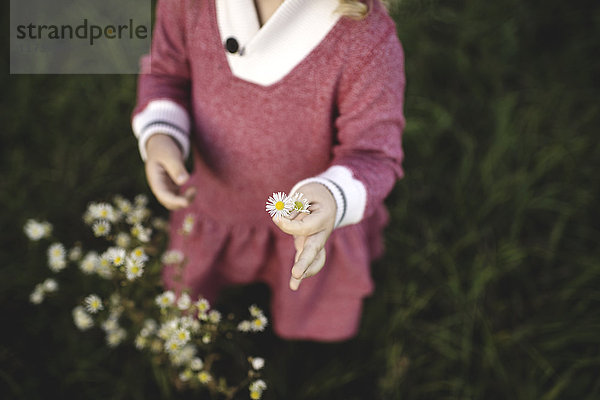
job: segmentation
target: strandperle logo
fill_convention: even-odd
[[[140,72],[140,61],[151,53],[152,22],[152,0],[10,0],[10,74],[136,74]]]
[[[62,40],[66,39],[77,40],[87,40],[92,47],[99,39],[144,39],[148,38],[148,28],[142,24],[135,24],[133,19],[129,19],[128,24],[111,24],[101,25],[91,24],[86,17],[80,25],[75,26],[66,24],[64,25],[51,25],[29,23],[28,25],[21,24],[16,27],[16,38],[19,39]]]

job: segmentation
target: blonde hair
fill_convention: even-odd
[[[335,11],[339,13],[343,16],[351,18],[351,19],[360,20],[367,16],[370,8],[368,4],[365,3],[358,0],[339,0],[339,5]],[[368,1],[369,5],[372,1]]]

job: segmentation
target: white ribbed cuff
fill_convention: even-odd
[[[182,151],[184,158],[188,158],[190,147],[189,135],[190,127],[190,120],[187,111],[178,104],[171,100],[162,99],[151,101],[142,111],[135,115],[132,121],[133,132],[138,140],[140,154],[144,162],[147,157],[146,148],[146,144],[149,138],[156,134],[165,134],[171,136],[179,145]]]
[[[290,195],[295,193],[302,185],[313,182],[320,183],[326,186],[332,194],[336,202],[337,208],[335,227],[341,227],[357,223],[361,221],[364,215],[367,199],[366,189],[363,183],[353,177],[351,170],[346,167],[337,165],[331,167],[324,172],[314,177],[303,180],[297,183],[292,189]]]

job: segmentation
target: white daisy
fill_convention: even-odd
[[[134,204],[138,207],[145,207],[148,203],[148,196],[147,196],[143,194],[139,194],[135,196],[134,200]]]
[[[193,373],[191,370],[187,369],[186,369],[179,374],[179,379],[183,382],[187,382],[193,377]]]
[[[97,274],[103,278],[108,279],[112,278],[113,274],[112,273],[112,262],[110,252],[106,251],[99,257],[97,265],[95,270]]]
[[[251,364],[253,369],[258,371],[259,370],[263,368],[265,363],[264,359],[260,357],[253,357],[255,358],[251,358]]]
[[[90,313],[94,314],[104,309],[104,307],[101,298],[94,294],[91,294],[84,299],[84,303],[87,311]]]
[[[123,197],[119,195],[118,195],[114,197],[114,202],[118,209],[118,210],[124,214],[128,214],[133,208],[133,206],[131,202]]]
[[[188,235],[191,233],[194,227],[195,223],[195,216],[191,214],[189,214],[184,217],[183,225],[182,223],[182,228],[183,234]]]
[[[125,339],[127,335],[126,331],[122,328],[117,328],[119,329],[108,331],[107,330],[106,336],[106,340],[109,347],[115,347],[121,343]]]
[[[66,267],[66,254],[65,249],[63,245],[59,243],[54,243],[49,247],[47,252],[48,254],[48,258],[49,268],[54,272],[58,272],[62,270]]]
[[[152,319],[146,319],[144,322],[144,326],[143,328],[147,333],[149,335],[153,333],[158,329],[158,325],[156,321]]]
[[[76,262],[80,260],[82,256],[82,250],[81,246],[77,245],[70,249],[70,250],[68,254],[68,257],[70,261]]]
[[[101,220],[107,220],[114,223],[118,220],[118,214],[116,210],[115,210],[113,206],[107,203],[91,203],[88,209],[91,215],[94,219]]]
[[[207,372],[206,371],[202,371],[197,374],[198,381],[199,379],[200,383],[205,384],[211,381],[212,379],[211,375]]]
[[[111,247],[106,252],[108,257],[112,264],[112,265],[117,267],[121,266],[125,263],[126,257],[126,253],[125,249],[117,247]]]
[[[165,264],[179,264],[184,261],[184,256],[182,252],[179,250],[173,249],[165,252],[161,258],[162,263]]]
[[[190,368],[194,371],[198,371],[202,369],[204,365],[202,360],[200,358],[196,357],[192,359],[190,363]]]
[[[26,235],[29,239],[33,241],[37,241],[43,238],[50,236],[52,229],[52,225],[47,222],[39,222],[33,219],[28,219],[24,227],[24,231]]]
[[[119,232],[116,237],[115,240],[115,244],[120,247],[124,248],[128,247],[131,241],[131,236],[128,234],[124,232]]]
[[[144,243],[148,242],[150,240],[150,236],[152,232],[151,228],[147,228],[145,227],[140,223],[136,223],[131,229],[131,234],[137,239],[141,242]]]
[[[148,257],[145,252],[143,247],[139,246],[134,249],[130,252],[129,257],[132,258],[136,259],[144,263],[148,260]]]
[[[254,304],[249,307],[249,309],[250,315],[254,317],[259,317],[257,316],[263,315],[263,311],[256,305]]]
[[[144,269],[144,265],[139,259],[133,258],[127,258],[126,263],[125,270],[127,279],[131,281],[143,275]]]
[[[51,278],[47,278],[42,284],[43,290],[48,293],[57,291],[58,289],[58,285],[57,281]]]
[[[267,386],[264,380],[259,379],[255,381],[250,385],[251,390],[258,390],[263,391],[267,389]]]
[[[218,324],[221,320],[221,314],[219,311],[215,310],[211,310],[208,314],[208,319],[211,323],[216,324]]]
[[[202,342],[205,344],[209,344],[212,340],[211,334],[207,333],[202,337]]]
[[[158,306],[162,309],[166,308],[172,305],[174,305],[173,304],[175,300],[175,296],[174,292],[169,290],[170,291],[166,291],[161,294],[157,296],[155,300]]]
[[[183,346],[184,345],[190,340],[190,333],[187,329],[183,328],[180,328],[176,330],[171,338],[172,340],[176,340],[179,344]]]
[[[256,332],[259,331],[263,331],[268,323],[267,319],[264,315],[260,315],[253,320],[251,322],[251,330]]]
[[[107,236],[110,232],[111,231],[111,227],[110,223],[106,220],[98,220],[93,224],[92,228],[93,232],[96,237],[103,237]]]
[[[179,310],[187,310],[191,305],[191,300],[190,296],[186,293],[182,293],[177,301],[177,306]]]
[[[72,313],[75,325],[79,329],[83,331],[88,329],[93,326],[93,320],[91,316],[86,312],[82,306],[78,306],[73,309]]]
[[[196,307],[200,313],[205,313],[209,311],[210,305],[209,301],[207,299],[201,298],[195,304]]]
[[[298,192],[297,192],[292,196],[291,200],[293,205],[293,211],[310,214],[310,212],[308,209],[310,206],[309,200],[305,198],[302,193]]]
[[[99,263],[99,256],[96,252],[88,252],[82,260],[79,265],[80,270],[84,273],[89,275],[95,272],[97,267]]]
[[[171,339],[166,341],[164,347],[165,351],[170,354],[174,354],[180,351],[182,347],[181,343],[175,339],[173,338]]]
[[[113,314],[111,313],[107,319],[103,322],[101,326],[103,330],[107,332],[116,330],[120,328],[120,326],[118,322],[118,315]]]
[[[290,198],[283,192],[277,192],[270,196],[266,204],[266,210],[270,215],[271,217],[280,218],[288,216],[293,209],[293,204]]]
[[[148,340],[146,336],[142,336],[141,333],[136,337],[136,338],[134,342],[135,347],[139,350],[140,350],[144,349],[147,345],[148,344]]]
[[[34,304],[39,304],[43,302],[45,293],[44,289],[42,284],[38,284],[32,292],[29,297],[30,302]]]
[[[192,345],[188,344],[184,346],[178,351],[170,355],[171,363],[177,366],[181,366],[185,364],[189,364],[196,355],[196,348]]]
[[[246,320],[244,320],[239,323],[237,327],[237,330],[243,332],[249,332],[251,329],[251,322]]]

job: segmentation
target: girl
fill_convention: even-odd
[[[171,247],[183,251],[189,258],[180,280],[176,280],[172,269],[164,268],[165,285],[175,289],[190,288],[192,293],[214,299],[223,285],[264,281],[271,289],[271,309],[275,332],[284,338],[336,341],[352,337],[358,329],[363,298],[374,290],[368,266],[382,251],[381,235],[388,218],[382,202],[402,173],[401,133],[404,125],[402,107],[404,87],[403,56],[394,25],[379,0],[364,2],[346,0],[158,0],[151,56],[143,58],[132,124],[146,168],[148,182],[157,199],[171,211]],[[265,201],[272,192],[301,192],[311,203],[309,215],[270,220],[265,211]],[[188,238],[178,234],[185,217],[192,214],[196,221]],[[183,165],[190,153],[195,167],[190,175]]]

